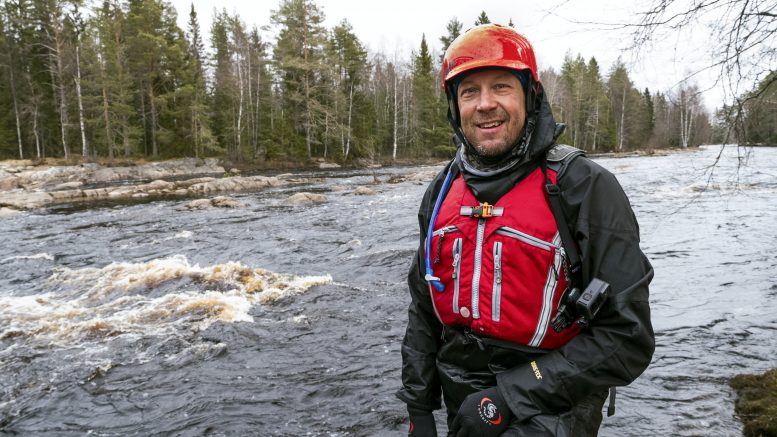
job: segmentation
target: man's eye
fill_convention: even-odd
[[[461,95],[462,97],[469,96],[473,95],[477,90],[474,88],[466,88],[461,90]]]

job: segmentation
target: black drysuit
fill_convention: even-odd
[[[470,394],[496,385],[515,416],[507,435],[596,435],[601,419],[601,410],[609,387],[627,385],[640,375],[650,363],[655,347],[650,317],[648,285],[653,275],[652,267],[639,247],[639,228],[628,200],[614,175],[581,155],[558,170],[557,183],[560,189],[564,215],[578,247],[582,260],[582,283],[586,284],[595,277],[611,284],[610,295],[599,314],[590,326],[561,348],[552,351],[498,346],[482,341],[460,328],[444,327],[435,316],[427,283],[424,279],[424,242],[435,202],[447,171],[447,167],[431,182],[423,198],[418,214],[421,242],[408,276],[411,301],[407,328],[402,348],[402,387],[396,395],[413,409],[430,411],[439,408],[442,390],[450,424],[464,398]],[[534,169],[554,143],[556,125],[547,102],[543,100],[526,158],[510,171],[491,178],[479,178],[464,172],[465,181],[479,201],[492,203]],[[462,171],[454,160],[454,172]]]

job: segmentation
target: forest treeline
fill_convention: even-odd
[[[272,41],[264,41],[255,25],[250,26],[238,15],[216,10],[208,35],[202,31],[193,4],[185,30],[177,25],[177,12],[168,2],[157,0],[2,0],[0,11],[0,159],[56,157],[71,160],[195,157],[220,156],[233,162],[282,161],[301,162],[315,157],[345,162],[361,158],[380,160],[451,156],[453,149],[439,77],[440,55],[431,53],[425,34],[412,54],[369,52],[345,19],[331,29],[323,25],[324,13],[314,0],[281,0],[271,16]],[[596,60],[568,54],[560,70],[544,69],[540,77],[558,120],[568,125],[563,141],[591,151],[627,151],[646,148],[685,147],[722,139],[721,128],[731,121],[725,107],[714,115],[706,113],[695,84],[683,84],[671,91],[637,89],[621,61],[603,71]],[[751,110],[738,113],[752,129],[740,132],[748,141],[777,143],[775,120],[777,87],[771,79],[752,92]],[[454,17],[438,34],[444,48],[467,27],[490,21],[485,12],[465,24]]]

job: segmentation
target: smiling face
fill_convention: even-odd
[[[511,149],[519,140],[525,121],[525,95],[520,81],[509,71],[497,69],[477,71],[466,76],[459,85],[457,97],[462,131],[467,139],[480,155],[490,157],[500,156]]]

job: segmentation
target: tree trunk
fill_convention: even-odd
[[[624,139],[624,135],[625,129],[624,130],[625,112],[625,105],[627,88],[624,82],[624,87],[622,95],[622,99],[620,119],[620,125],[618,128],[619,131],[618,136],[618,150],[621,151],[623,150]]]
[[[347,134],[346,149],[345,147],[344,160],[348,158],[350,150],[351,134],[352,106],[353,108],[353,80],[351,83],[349,95],[349,106],[348,117]]]
[[[52,84],[54,87],[59,100],[60,128],[61,141],[65,160],[70,160],[70,150],[67,141],[67,128],[68,124],[67,107],[65,99],[65,91],[63,77],[62,42],[61,25],[58,14],[52,12],[50,16],[52,28],[54,33],[53,47],[50,47],[50,56],[54,57],[53,62],[52,76],[54,76],[54,80]]]
[[[148,94],[150,107],[151,117],[151,131],[152,153],[152,157],[157,157],[159,152],[158,148],[157,139],[157,116],[156,105],[154,101],[155,97],[152,84],[149,81],[148,90]]]
[[[242,116],[243,110],[244,88],[241,57],[238,53],[237,58],[238,86],[239,91],[238,110],[236,124],[236,146],[235,159],[240,162],[242,138]]]
[[[596,152],[597,146],[598,123],[599,121],[599,105],[598,100],[595,107],[594,126],[593,136],[592,147],[592,151]]]
[[[247,55],[246,70],[246,79],[248,90],[248,106],[247,104],[248,112],[247,120],[249,139],[251,145],[252,155],[255,157],[257,149],[256,139],[254,133],[254,123],[255,121],[254,114],[252,78],[251,63],[251,51],[247,49],[248,57]]]
[[[82,159],[87,160],[89,156],[88,153],[88,148],[85,131],[84,113],[81,88],[80,56],[80,36],[77,37],[75,50],[76,58],[76,74],[75,81],[79,114],[79,122],[82,145]]]
[[[145,85],[141,84],[140,96],[141,102],[141,117],[143,128],[143,152],[146,157],[148,154],[148,127],[146,111],[145,103],[146,91],[142,89]]]
[[[20,115],[18,107],[17,98],[15,87],[13,71],[14,65],[9,65],[10,77],[10,86],[13,102],[14,111],[15,117],[17,138],[18,144],[19,155],[19,159],[24,159],[23,146],[21,131]]]
[[[393,141],[392,160],[396,161],[397,149],[398,116],[399,112],[398,101],[398,73],[395,65],[394,78],[394,91],[393,95],[394,107],[393,116],[394,114],[393,127]]]
[[[35,139],[36,145],[36,150],[37,158],[40,159],[42,158],[42,154],[40,138],[38,132],[38,106],[35,102],[33,112],[33,131]]]
[[[257,67],[256,84],[256,95],[254,117],[255,117],[254,126],[255,147],[254,156],[255,159],[261,155],[263,160],[264,156],[263,150],[260,152],[259,147],[260,115],[261,79],[261,66]]]
[[[109,112],[109,108],[107,91],[104,82],[102,87],[103,107],[103,115],[105,126],[107,146],[108,146],[108,154],[109,160],[114,160],[114,146],[115,148],[114,139],[111,130]]]

